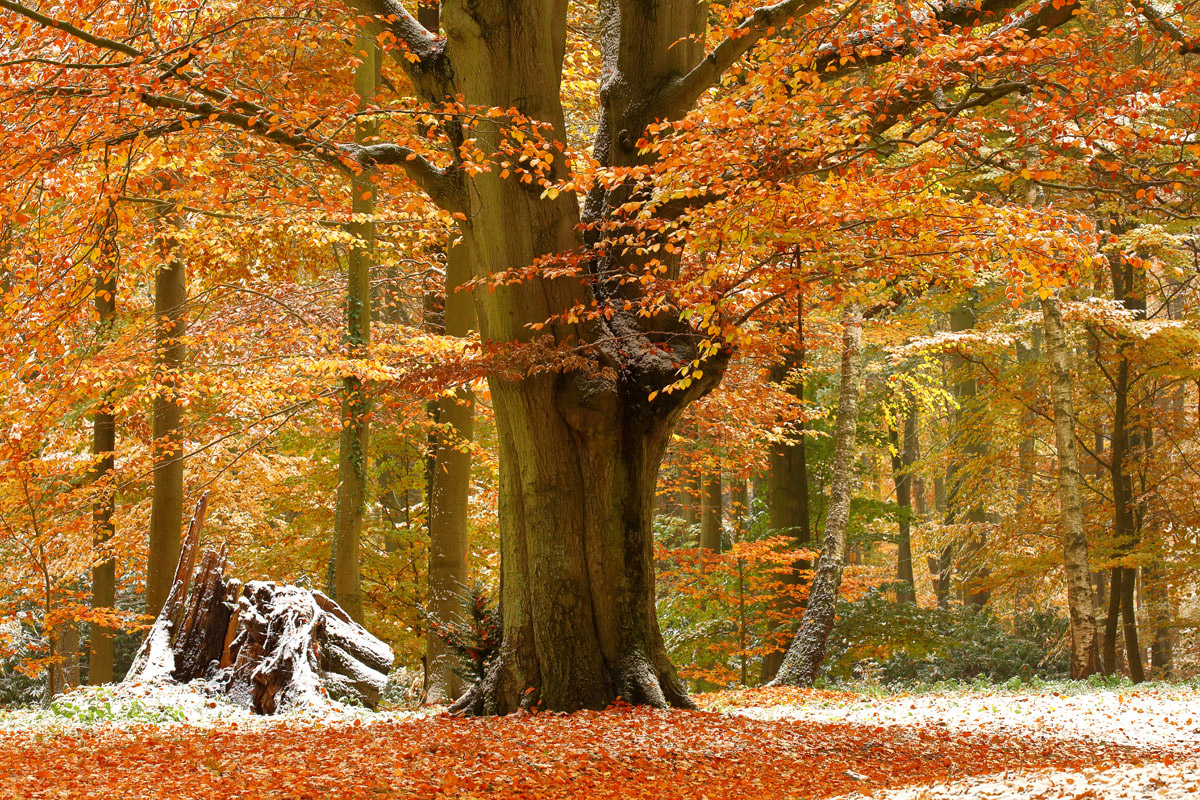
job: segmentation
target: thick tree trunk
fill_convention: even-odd
[[[169,229],[176,224],[173,212],[165,212],[158,216],[163,227],[160,254],[164,261],[155,273],[155,293],[156,347],[154,377],[155,391],[152,406],[152,429],[154,460],[151,513],[146,586],[146,614],[157,616],[170,591],[175,567],[179,557],[183,518],[185,464],[182,443],[182,373],[186,357],[185,345],[187,289],[185,268],[175,240]]]
[[[366,385],[358,376],[347,374],[343,381],[336,509],[329,585],[333,599],[357,622],[362,623],[364,616],[360,560],[361,540],[367,497],[369,450],[369,421],[371,402]],[[374,259],[375,225],[362,217],[374,214],[374,188],[371,171],[364,169],[351,178],[351,206],[354,217],[348,228],[355,239],[349,251],[346,305],[346,348],[348,359],[366,359],[370,344],[371,300],[370,280]],[[380,63],[378,47],[372,37],[362,33],[355,40],[357,54],[362,60],[355,73],[355,84],[362,109],[370,105],[378,88]],[[373,121],[358,121],[355,128],[355,142],[362,144],[373,140],[377,126]]]
[[[655,615],[652,520],[657,473],[672,427],[685,406],[717,385],[729,354],[701,355],[698,335],[670,311],[648,319],[627,308],[639,287],[605,279],[636,267],[607,252],[595,252],[586,267],[596,280],[541,276],[475,294],[483,340],[578,349],[580,344],[592,364],[558,374],[534,373],[520,381],[493,374],[490,381],[499,442],[502,648],[486,678],[454,706],[472,712],[505,712],[535,704],[550,711],[605,707],[619,696],[633,703],[692,705],[665,652]],[[559,86],[567,36],[565,0],[516,0],[503,4],[446,2],[441,17],[454,87],[468,105],[511,108],[543,124],[550,139],[567,141]],[[703,57],[704,6],[684,4],[643,16],[606,1],[600,15],[612,34],[603,38],[605,82],[595,155],[603,165],[620,166],[649,162],[655,156],[639,152],[637,141],[647,123],[645,102],[671,78],[685,73]],[[458,196],[464,207],[460,225],[476,277],[525,268],[558,254],[579,253],[584,242],[577,197],[565,191],[552,198],[520,178],[533,178],[531,161],[512,158],[509,169],[470,175]],[[610,221],[630,196],[631,187],[623,186],[588,197],[588,221]],[[473,127],[475,145],[486,152],[498,152],[502,129],[495,123]],[[555,181],[568,175],[565,159],[553,151],[544,178]],[[663,115],[677,118],[692,100],[681,95],[678,106],[659,106]],[[663,392],[681,378],[681,367],[696,361],[687,386]],[[595,317],[572,312],[596,302],[602,313]],[[599,244],[599,231],[590,231],[586,240]],[[669,274],[678,262],[666,258]]]
[[[431,462],[429,513],[430,547],[428,569],[429,611],[440,620],[452,620],[461,617],[460,597],[468,582],[470,476],[474,418],[473,393],[467,389],[459,389],[454,396],[437,400],[437,418],[445,434],[438,436]],[[469,293],[456,290],[471,277],[464,247],[456,246],[449,251],[444,309],[444,333],[449,336],[466,336],[475,325],[473,301]],[[427,702],[448,702],[460,697],[464,688],[453,668],[444,642],[431,631],[426,637]]]
[[[790,647],[773,685],[812,686],[824,660],[828,639],[835,622],[837,601],[844,567],[846,535],[853,492],[858,416],[858,399],[861,351],[862,312],[856,305],[847,310],[845,321],[829,505],[822,548],[818,561],[807,606],[796,638]]]
[[[93,505],[93,546],[96,553],[92,567],[91,606],[95,609],[115,607],[115,562],[108,546],[114,532],[113,521],[114,501],[111,477],[115,463],[116,429],[111,394],[107,392],[101,396],[94,415],[92,445],[93,465],[89,473],[89,482],[99,485]],[[107,271],[97,278],[94,303],[98,318],[97,341],[104,342],[110,337],[116,311],[116,268],[115,247],[110,237],[105,237],[103,259]],[[88,670],[88,682],[93,686],[113,681],[114,660],[113,631],[94,622],[90,627]]]
[[[1050,367],[1058,468],[1060,520],[1072,641],[1071,678],[1085,678],[1101,670],[1094,600],[1090,580],[1089,546],[1084,527],[1081,481],[1076,442],[1073,390],[1069,366],[1069,350],[1058,299],[1052,296],[1041,299],[1047,353]]]
[[[700,549],[715,552],[720,552],[722,543],[723,521],[723,495],[722,476],[720,472],[712,472],[705,476],[704,484],[703,505],[699,543]]]
[[[892,448],[891,459],[898,509],[897,557],[898,601],[913,603],[916,599],[911,547],[912,494],[911,485],[912,479],[911,470],[916,458],[917,416],[915,407],[908,409],[905,415],[903,443],[894,425],[889,427],[889,436]]]
[[[683,685],[666,657],[655,612],[651,525],[657,470],[680,406],[647,401],[640,387],[616,386],[575,373],[532,377],[518,383],[491,380],[501,448],[501,586],[503,641],[500,657],[484,682],[467,693],[457,707],[477,713],[504,713],[536,703],[547,709],[604,708],[618,697],[634,703],[691,707]],[[551,407],[559,414],[541,413]]]

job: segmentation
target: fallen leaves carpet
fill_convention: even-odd
[[[0,732],[0,799],[95,798],[197,800],[311,800],[340,798],[738,798],[818,798],[924,784],[1020,769],[1073,769],[1165,759],[1171,756],[1150,748],[947,730],[936,725],[916,727],[828,724],[803,721],[766,721],[710,713],[621,708],[600,713],[554,714],[477,720],[436,717],[325,723],[279,722],[229,723],[216,727],[176,726]]]

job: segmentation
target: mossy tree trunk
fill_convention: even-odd
[[[583,360],[559,374],[537,373],[519,381],[507,373],[490,376],[500,452],[501,599],[504,643],[487,679],[464,696],[457,707],[471,711],[507,711],[537,702],[555,711],[605,706],[619,694],[632,702],[690,704],[665,655],[654,612],[651,518],[655,485],[664,447],[683,408],[719,383],[731,351],[723,341],[709,342],[671,307],[641,316],[642,284],[619,279],[653,267],[668,279],[679,274],[679,255],[666,249],[608,251],[607,240],[642,234],[625,215],[628,203],[653,198],[631,182],[595,187],[582,201],[572,191],[546,192],[538,182],[570,178],[561,90],[568,20],[566,0],[448,0],[440,5],[440,37],[393,0],[352,0],[353,5],[405,45],[392,53],[422,99],[441,105],[450,96],[472,107],[511,109],[536,122],[548,145],[539,175],[532,160],[505,154],[508,119],[474,119],[469,135],[474,148],[508,162],[503,169],[467,170],[458,163],[468,132],[447,123],[451,164],[443,168],[400,145],[383,144],[357,152],[364,162],[402,165],[433,201],[457,215],[474,278],[516,271],[568,255],[582,274],[537,275],[475,296],[482,339],[506,346],[558,347]],[[803,3],[791,0],[756,11],[739,31],[706,54],[707,8],[701,3],[653,2],[644,7],[604,0],[599,5],[603,74],[593,156],[604,167],[648,166],[658,157],[637,144],[651,122],[680,119],[756,41],[781,29]],[[664,392],[685,377],[688,384]]]

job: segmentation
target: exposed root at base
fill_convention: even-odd
[[[670,664],[664,669],[657,669],[639,653],[626,658],[617,666],[612,682],[615,691],[602,704],[582,702],[561,708],[542,705],[540,688],[536,685],[519,687],[517,682],[505,675],[506,659],[503,652],[488,669],[483,679],[470,687],[465,694],[450,706],[449,713],[458,716],[494,716],[521,710],[528,711],[537,710],[573,712],[585,708],[600,710],[619,700],[630,704],[662,708],[672,707],[690,710],[697,708]]]

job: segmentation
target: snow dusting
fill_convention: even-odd
[[[1078,694],[1042,693],[973,693],[881,697],[738,709],[734,712],[761,720],[804,720],[858,724],[915,726],[940,725],[963,731],[1074,739],[1143,747],[1200,747],[1200,692],[1185,690],[1126,691],[1098,690]]]

